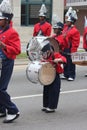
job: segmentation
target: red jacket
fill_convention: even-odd
[[[7,57],[7,58],[11,59],[15,59],[16,57],[16,55],[20,54],[21,50],[21,48],[19,36],[17,32],[11,27],[9,29],[0,34],[0,40],[6,45],[6,49],[4,50],[5,49],[2,50]]]
[[[61,34],[59,35],[55,35],[53,36],[58,42],[61,48],[61,50],[65,50],[63,49],[68,48],[68,39],[63,37],[63,35]]]
[[[61,58],[65,64],[67,62],[65,57],[63,56],[59,53],[55,52],[54,54],[50,56],[47,60],[44,60],[50,62],[52,65],[53,63],[53,65],[56,69],[56,71],[58,74],[63,73],[64,70],[63,69],[61,65],[61,63],[55,64],[52,60],[56,59],[57,58]]]
[[[40,23],[35,24],[34,29],[33,36],[37,36],[39,31],[41,30],[43,34],[43,36],[50,36],[51,34],[51,24],[47,22],[44,23],[40,25]]]
[[[83,48],[86,49],[87,49],[87,27],[84,28],[83,39]]]
[[[75,26],[73,26],[68,29],[68,26],[65,26],[63,32],[64,33],[66,33],[66,37],[68,37],[68,44],[71,48],[71,52],[76,52],[79,46],[80,40],[80,33],[79,32]]]

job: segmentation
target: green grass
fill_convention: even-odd
[[[23,59],[27,58],[27,54],[24,52],[23,52],[17,56],[17,59]]]
[[[86,52],[84,51],[86,50],[82,49],[77,52]]]

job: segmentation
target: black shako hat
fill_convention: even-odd
[[[48,44],[44,46],[41,50],[43,52],[48,52],[46,51],[51,50],[51,46],[48,42]]]
[[[53,29],[54,29],[58,28],[63,29],[64,25],[62,22],[60,22],[56,23],[53,27]]]

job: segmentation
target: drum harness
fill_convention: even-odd
[[[45,21],[44,21],[40,23],[39,26],[40,28],[38,32],[37,31],[37,36],[42,36],[40,35],[44,36],[44,34],[41,28],[41,25],[45,23]]]

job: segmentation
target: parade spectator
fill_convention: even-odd
[[[16,105],[11,101],[11,98],[7,91],[8,85],[10,81],[12,74],[14,65],[14,61],[16,57],[16,55],[20,54],[21,50],[20,39],[18,34],[16,30],[12,29],[14,28],[10,26],[10,21],[12,20],[13,16],[12,9],[11,11],[11,6],[9,2],[9,0],[3,0],[1,4],[0,5],[0,52],[1,66],[0,70],[1,68],[0,83],[0,118],[2,117],[6,117],[4,121],[2,122],[5,123],[9,123],[13,121],[14,120],[19,117],[20,114],[18,109]]]

